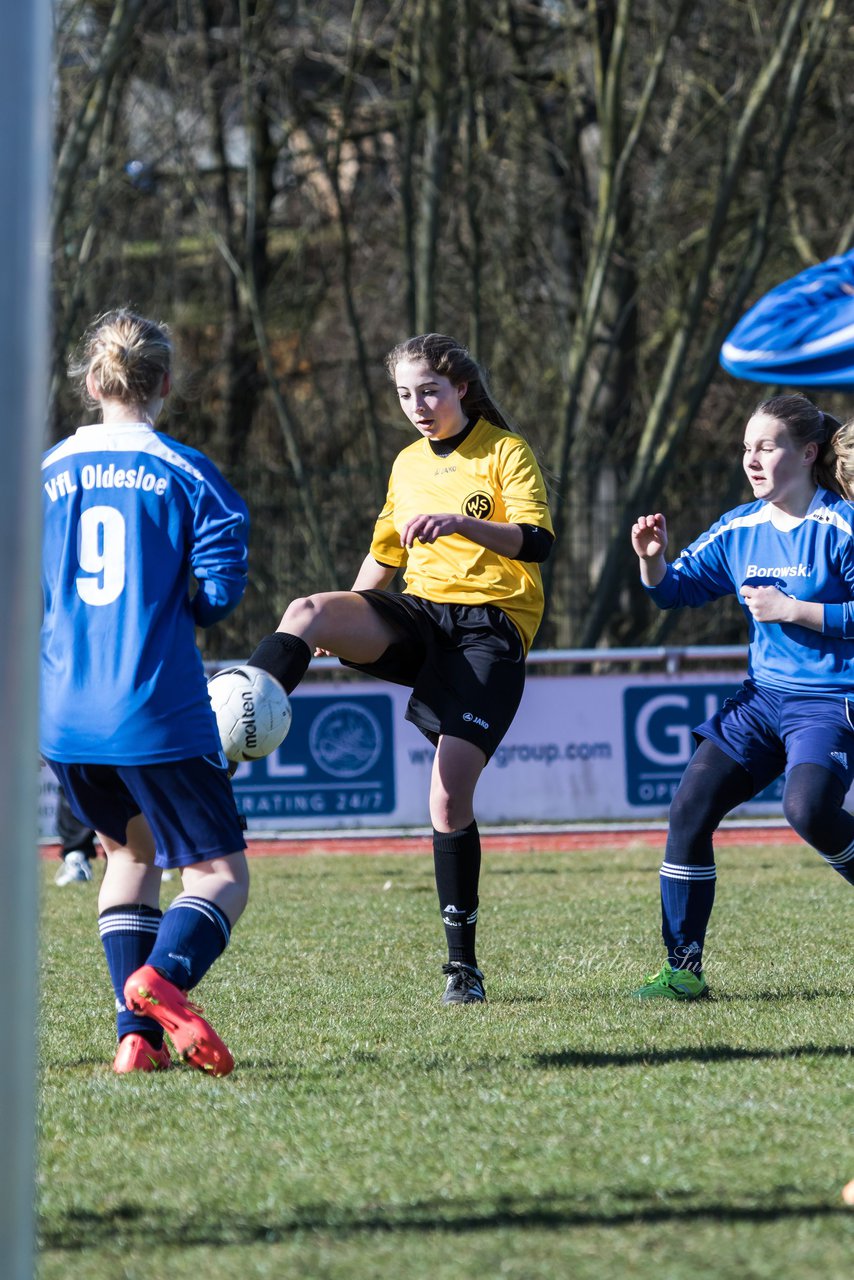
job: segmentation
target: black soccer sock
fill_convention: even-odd
[[[448,947],[449,962],[459,962],[477,968],[475,941],[478,910],[478,889],[481,859],[481,846],[477,824],[474,820],[468,827],[447,833],[433,830],[434,869],[441,913]]]
[[[266,671],[282,684],[288,694],[300,683],[310,663],[312,654],[310,648],[302,638],[288,633],[277,632],[263,638],[247,661],[247,665],[255,666]]]

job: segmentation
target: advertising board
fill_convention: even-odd
[[[662,819],[694,746],[691,728],[712,714],[739,685],[738,675],[692,672],[621,675],[541,675],[531,672],[517,718],[482,775],[477,796],[478,821],[485,825]],[[405,718],[407,689],[344,676],[339,682],[304,683],[293,696],[293,724],[287,740],[269,758],[241,765],[234,778],[235,795],[251,832],[427,826],[429,783],[434,754],[432,746]],[[43,771],[40,802],[40,834],[47,839],[53,835],[55,792],[49,772]],[[781,784],[780,780],[740,810],[743,815],[779,816]]]

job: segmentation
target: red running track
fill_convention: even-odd
[[[534,852],[567,852],[602,849],[624,849],[643,844],[664,847],[666,832],[660,829],[646,830],[633,829],[608,831],[483,833],[482,843],[485,852],[529,853]],[[313,837],[267,840],[249,839],[249,853],[253,856],[295,856],[320,853],[374,855],[432,853],[432,842],[429,836],[340,836],[336,833]],[[759,845],[770,843],[801,843],[790,827],[774,828],[747,828],[717,832],[714,843],[722,847],[740,844]]]
[[[375,856],[397,854],[429,854],[433,851],[430,837],[423,835],[358,836],[325,833],[318,835],[267,839],[249,838],[247,851],[251,857],[361,854]],[[666,833],[661,828],[651,829],[539,832],[483,833],[482,841],[484,852],[532,853],[631,848],[642,844],[663,847]],[[800,843],[800,838],[788,826],[732,828],[717,832],[715,844],[720,847],[776,843]],[[41,845],[42,857],[58,857],[58,845]]]

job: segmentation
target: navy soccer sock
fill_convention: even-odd
[[[828,864],[850,884],[854,886],[854,840],[838,854],[833,854],[820,851],[822,856]]]
[[[276,632],[263,638],[247,661],[247,665],[258,667],[265,670],[278,680],[288,694],[300,683],[309,665],[312,655],[311,650],[303,639],[289,633]]]
[[[660,869],[660,882],[662,917],[662,935],[669,962],[673,968],[689,969],[698,974],[702,971],[702,956],[706,931],[714,903],[716,883],[716,869],[714,863],[702,865],[685,865],[668,862],[666,858]]]
[[[193,989],[224,950],[230,938],[230,923],[219,907],[205,899],[188,895],[179,895],[172,903],[162,918],[155,943],[146,962],[156,969],[170,982],[185,991]]]
[[[671,805],[670,822],[664,858],[660,871],[660,885],[663,939],[671,967],[701,972],[705,937],[714,902],[716,883],[713,836],[723,816],[754,795],[754,784],[748,771],[707,739],[702,741],[687,768]]]
[[[141,904],[130,904],[106,909],[99,917],[99,930],[108,968],[116,999],[116,1018],[118,1039],[132,1033],[142,1034],[158,1050],[163,1044],[163,1029],[153,1019],[141,1016],[127,1009],[124,999],[124,985],[130,975],[147,962],[156,939],[162,915],[161,910]]]
[[[481,847],[478,826],[474,820],[468,827],[448,833],[433,831],[434,868],[441,913],[448,947],[449,962],[458,962],[477,968],[475,942],[478,911],[478,890],[481,859]]]

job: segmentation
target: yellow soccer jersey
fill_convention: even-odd
[[[539,564],[506,558],[458,534],[438,538],[433,544],[416,543],[409,551],[400,544],[400,533],[407,521],[420,514],[454,512],[502,523],[524,523],[553,531],[543,480],[529,445],[519,436],[501,429],[481,418],[455,451],[444,457],[437,455],[423,437],[400,452],[393,465],[386,502],[376,522],[370,553],[380,563],[404,568],[405,592],[437,603],[494,604],[502,608],[518,628],[527,652],[537,631],[543,613],[543,588]]]

